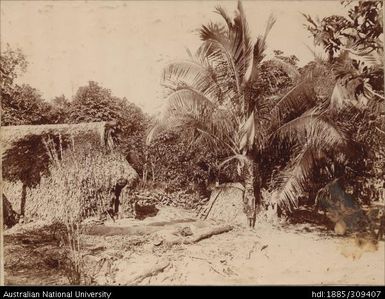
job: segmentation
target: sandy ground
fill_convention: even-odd
[[[157,216],[140,221],[133,219],[121,219],[114,223],[109,221],[103,225],[91,225],[83,237],[84,259],[88,276],[88,283],[94,284],[123,285],[137,284],[142,285],[317,285],[325,284],[350,285],[364,284],[371,285],[383,285],[385,281],[385,257],[384,240],[375,245],[366,243],[359,247],[353,237],[338,237],[317,227],[306,225],[274,226],[263,221],[258,222],[254,230],[236,226],[232,231],[210,237],[193,244],[172,244],[168,241],[189,238],[181,236],[181,231],[191,231],[193,237],[203,231],[222,224],[197,220],[194,213],[181,209],[166,207],[161,209]],[[36,224],[25,224],[11,229],[5,232],[5,284],[68,284],[59,260],[63,252],[57,240],[47,241],[49,236],[36,229]],[[29,228],[34,227],[35,234]]]

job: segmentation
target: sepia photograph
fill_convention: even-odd
[[[383,1],[296,1],[284,0],[262,1],[233,0],[147,1],[22,1],[0,0],[1,172],[0,286],[360,286],[385,286],[385,126]],[[74,290],[67,293],[37,294],[27,291],[23,297],[110,298],[110,293],[99,290],[94,295]],[[6,292],[3,298],[18,295]]]

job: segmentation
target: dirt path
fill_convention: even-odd
[[[380,242],[376,248],[368,246],[357,247],[352,238],[335,237],[314,227],[297,225],[284,228],[260,222],[254,230],[236,227],[230,232],[220,234],[193,244],[182,244],[172,245],[161,240],[179,239],[183,230],[195,234],[204,229],[212,227],[214,223],[194,220],[194,215],[190,212],[172,208],[163,209],[156,217],[140,221],[132,219],[123,219],[113,223],[108,223],[102,228],[94,229],[92,234],[88,234],[83,237],[86,271],[89,275],[89,283],[98,284],[127,285],[131,284],[148,285],[221,285],[228,284],[235,285],[255,284],[259,285],[322,284],[371,284],[380,285],[385,283],[384,241]],[[35,268],[21,264],[18,269],[24,272],[17,272],[10,266],[15,264],[15,250],[19,244],[12,233],[5,236],[6,266],[6,283],[33,284],[39,283],[35,278],[28,281],[28,276],[36,278]],[[63,275],[59,268],[54,276],[50,275],[51,284],[63,284]],[[38,265],[54,271],[53,267],[45,266],[50,263],[46,261]],[[52,244],[45,252],[54,252],[54,244]],[[39,274],[43,285],[46,281],[43,274]],[[46,254],[48,260],[51,254]]]
[[[382,241],[377,252],[365,252],[356,248],[348,239],[327,238],[312,233],[300,234],[292,230],[286,231],[265,227],[261,227],[254,231],[247,231],[240,229],[224,234],[215,236],[192,245],[181,245],[170,248],[148,248],[116,263],[114,278],[115,283],[120,284],[130,283],[132,277],[137,275],[143,265],[158,264],[168,261],[169,265],[164,271],[141,281],[140,284],[170,285],[191,284],[207,285],[218,284],[251,284],[255,285],[296,284],[384,284],[384,245]],[[345,254],[349,251],[357,256]]]

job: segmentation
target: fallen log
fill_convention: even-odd
[[[169,246],[185,244],[185,245],[197,243],[202,240],[209,238],[212,236],[224,233],[232,230],[234,228],[228,224],[224,226],[218,226],[211,228],[202,229],[198,231],[195,231],[194,235],[185,237],[185,236],[180,237],[180,231],[170,231],[166,232],[164,231],[160,234],[156,235],[159,237],[154,241],[154,246],[158,246],[162,244]]]
[[[183,243],[185,244],[189,244],[196,243],[200,241],[211,237],[211,236],[220,234],[231,231],[233,228],[233,227],[229,225],[224,225],[226,226],[220,226],[212,228],[207,229],[198,235],[190,238],[186,238]]]
[[[137,284],[141,282],[145,279],[156,275],[159,273],[163,272],[170,264],[170,262],[165,261],[159,263],[139,274],[130,281],[129,280],[128,284]]]

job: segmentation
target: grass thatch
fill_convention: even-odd
[[[5,126],[1,127],[1,151],[3,153],[12,148],[15,143],[29,135],[57,135],[55,136],[62,135],[69,136],[73,138],[81,138],[86,135],[94,135],[100,139],[100,144],[105,146],[106,140],[106,134],[111,125],[109,122],[88,122],[90,123],[68,124],[60,124],[38,125]]]
[[[106,193],[110,195],[109,191],[119,178],[123,177],[130,182],[135,181],[138,176],[136,172],[129,164],[126,159],[111,148],[112,144],[111,131],[114,127],[114,122],[95,122],[75,124],[7,126],[1,128],[2,175],[4,180],[14,184],[25,185],[29,188],[26,195],[31,198],[29,207],[33,201],[33,189],[37,188],[36,198],[41,198],[43,189],[52,179],[52,171],[57,169],[51,164],[60,164],[67,161],[68,167],[61,168],[61,180],[68,176],[75,179],[79,174],[75,171],[71,171],[72,164],[81,164],[83,155],[99,159],[93,163],[88,163],[86,167],[80,167],[77,172],[85,171],[84,177],[78,182],[83,184],[89,181],[93,182],[91,190],[97,189],[104,184],[108,185]],[[23,192],[11,188],[5,192],[13,204],[17,201],[21,201],[19,195]],[[50,190],[59,190],[58,185],[62,183],[59,179],[56,186],[51,184]],[[62,189],[60,193],[65,199],[67,190]],[[54,201],[55,196],[50,196],[48,201]],[[73,160],[70,164],[67,155],[70,155]],[[76,185],[72,183],[70,188],[72,192]],[[91,179],[85,175],[91,175]],[[93,177],[97,174],[97,179]]]

